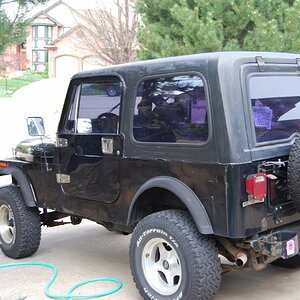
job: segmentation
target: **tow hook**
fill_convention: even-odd
[[[285,259],[293,256],[298,254],[299,250],[298,233],[289,231],[278,231],[259,238],[250,242],[253,249],[257,252],[259,252],[269,257],[281,257]]]

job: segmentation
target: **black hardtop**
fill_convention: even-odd
[[[149,151],[149,157],[153,155],[165,159],[178,159],[179,155],[183,161],[200,161],[208,163],[235,164],[249,163],[256,160],[269,159],[276,156],[287,155],[293,141],[284,141],[278,144],[258,146],[251,139],[247,122],[245,116],[245,109],[241,85],[241,66],[248,64],[257,64],[257,57],[261,57],[264,64],[287,64],[296,66],[297,58],[300,58],[300,54],[269,52],[219,52],[188,55],[135,62],[100,68],[95,70],[81,72],[74,75],[73,80],[86,80],[102,76],[110,78],[116,76],[122,81],[125,95],[124,115],[130,116],[132,102],[136,95],[138,83],[145,77],[159,76],[182,72],[199,72],[206,78],[208,87],[208,100],[210,104],[210,135],[207,143],[196,147],[185,145],[181,147],[174,147],[174,145],[165,145],[161,148],[154,145],[139,145],[139,147],[132,147],[131,142],[125,141],[127,153],[130,157],[140,156],[140,152],[136,153],[135,149],[142,149],[144,157]],[[130,136],[129,122],[122,122],[122,131]],[[159,151],[166,148],[171,151]]]
[[[116,65],[104,67],[98,69],[83,71],[76,74],[71,78],[73,79],[86,78],[107,75],[127,74],[133,71],[140,72],[145,76],[155,73],[163,74],[165,69],[170,73],[170,68],[173,65],[175,73],[177,64],[185,64],[194,66],[201,62],[206,62],[213,65],[220,65],[223,67],[231,67],[236,64],[255,63],[256,61],[256,57],[262,57],[265,63],[280,63],[295,64],[297,58],[300,58],[300,54],[273,52],[236,51],[230,51],[226,52],[217,52],[186,55],[140,61]]]

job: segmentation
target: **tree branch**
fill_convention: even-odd
[[[86,31],[83,38],[85,42],[80,41],[77,45],[92,53],[97,58],[105,64],[115,64],[132,61],[136,59],[136,32],[138,24],[137,13],[131,9],[130,10],[129,0],[113,0],[117,13],[113,15],[112,11],[107,11],[98,3],[97,9],[88,9],[83,12],[87,22],[87,26],[90,30]]]

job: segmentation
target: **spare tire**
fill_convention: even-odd
[[[300,213],[300,139],[298,138],[297,138],[294,143],[291,149],[288,162],[288,184],[289,192],[292,198],[292,200],[298,212],[299,211]]]

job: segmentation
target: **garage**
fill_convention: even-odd
[[[76,57],[70,56],[61,56],[56,58],[55,66],[56,68],[56,78],[70,78],[76,73],[79,71],[79,65],[78,60]]]

